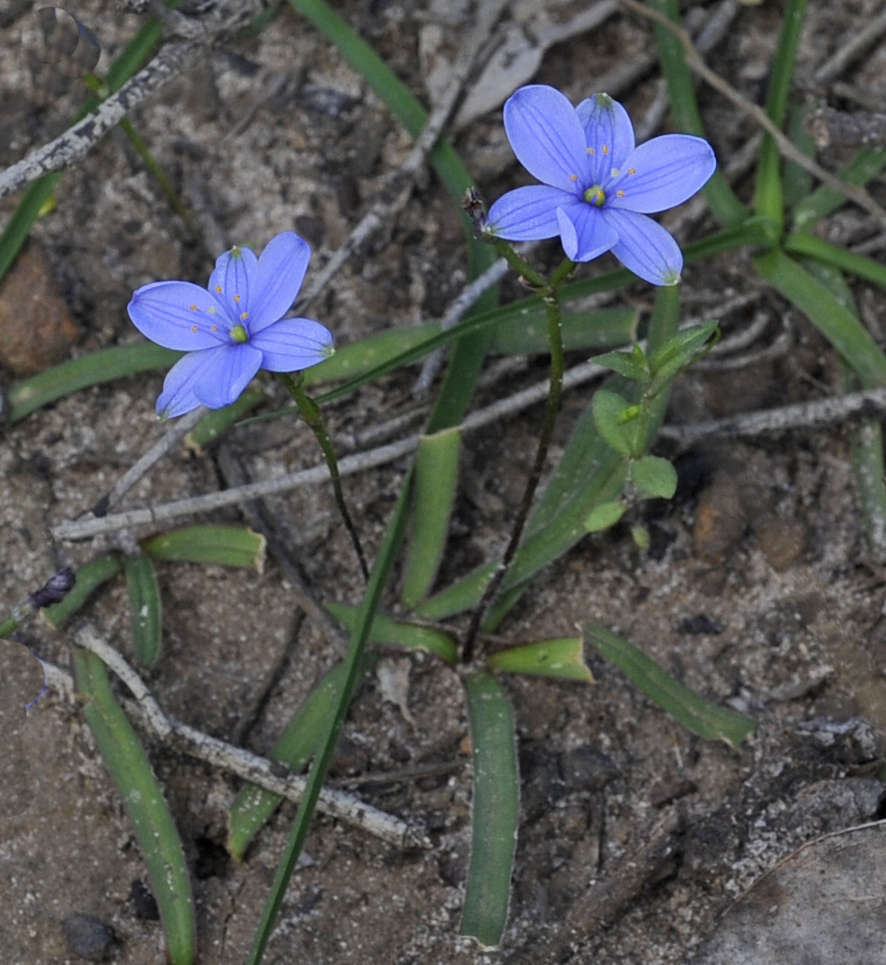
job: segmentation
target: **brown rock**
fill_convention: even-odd
[[[807,535],[805,526],[800,520],[793,518],[783,518],[773,515],[768,515],[755,522],[754,529],[759,545],[769,564],[777,571],[783,571],[803,555],[807,543]]]
[[[693,526],[693,542],[697,555],[707,561],[715,563],[722,561],[742,536],[747,520],[741,504],[739,488],[734,476],[722,470],[716,474],[712,482],[700,495]]]
[[[66,303],[59,293],[52,271],[40,247],[32,242],[25,247],[0,285],[0,365],[8,368],[18,375],[29,375],[40,371],[65,357],[80,335]]]

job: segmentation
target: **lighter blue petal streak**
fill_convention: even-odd
[[[255,288],[250,306],[249,331],[254,334],[283,318],[292,305],[301,287],[311,256],[310,246],[294,232],[284,232],[275,236],[261,253],[255,278]]]
[[[618,235],[601,216],[601,209],[586,203],[579,202],[556,209],[564,251],[571,260],[581,262],[589,261],[608,251],[618,240]]]
[[[716,167],[716,159],[712,148],[706,140],[691,135],[671,134],[654,138],[639,146],[626,160],[620,177],[607,186],[607,205],[615,208],[644,213],[660,212],[680,204],[698,191],[710,178]],[[624,191],[624,197],[617,197],[616,190]],[[627,173],[632,169],[636,170],[634,174]]]
[[[683,264],[683,257],[680,249],[673,237],[659,224],[643,214],[604,208],[602,212],[605,220],[618,234],[618,243],[613,246],[612,251],[622,264],[641,278],[655,285],[672,285],[678,283]]]
[[[543,183],[577,195],[588,186],[587,181],[590,171],[584,133],[574,108],[566,97],[556,89],[543,85],[529,85],[518,89],[504,105],[504,124],[507,136],[515,155],[528,172]]]
[[[250,311],[250,302],[254,296],[256,285],[256,270],[258,261],[252,250],[246,247],[231,249],[218,257],[215,268],[210,277],[208,287],[210,292],[224,304],[233,323],[241,323],[241,313]]]
[[[148,284],[137,289],[127,307],[127,311],[132,322],[147,338],[167,348],[188,351],[211,348],[228,341],[227,331],[229,327],[224,307],[204,289],[192,283],[183,281],[165,281]],[[213,333],[211,325],[217,325],[219,330]],[[209,309],[215,309],[214,315]]]
[[[201,404],[194,393],[193,386],[196,379],[206,370],[212,370],[218,363],[219,354],[226,352],[227,348],[214,348],[187,354],[177,361],[165,377],[163,391],[155,404],[159,416],[171,418],[179,416],[195,408]]]
[[[238,398],[260,368],[263,354],[257,349],[246,343],[234,344],[218,351],[210,366],[204,366],[194,379],[193,392],[197,399],[210,408],[217,409],[230,404]]]
[[[262,352],[262,368],[274,372],[290,372],[299,371],[319,363],[330,357],[333,338],[331,332],[317,321],[304,318],[288,318],[269,326],[251,339],[249,344]]]
[[[496,236],[515,241],[540,240],[554,237],[560,234],[555,210],[559,205],[566,204],[574,200],[573,196],[557,188],[546,185],[529,185],[507,192],[491,206],[488,216],[488,230]]]
[[[605,186],[612,178],[611,171],[621,169],[625,160],[635,148],[635,138],[632,123],[622,104],[605,95],[598,94],[581,102],[575,110],[585,133],[587,147],[593,149],[590,160],[592,170],[591,183]]]

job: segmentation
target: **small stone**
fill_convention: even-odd
[[[746,520],[741,503],[738,485],[733,477],[725,472],[719,472],[708,487],[703,491],[699,499],[693,526],[693,540],[696,553],[704,560],[714,563],[722,562],[728,554],[737,544],[744,532]]]
[[[67,304],[60,295],[50,267],[40,248],[35,243],[29,243],[19,255],[9,272],[0,284],[0,364],[10,369],[17,375],[27,375],[36,373],[64,358],[78,339],[78,329],[71,317]]]
[[[784,571],[801,557],[807,545],[807,534],[805,526],[800,520],[792,518],[783,518],[773,515],[769,515],[756,522],[754,528],[760,548],[772,568],[779,572]]]
[[[93,915],[82,913],[73,913],[62,922],[62,930],[70,951],[81,958],[90,961],[103,961],[107,959],[115,943],[114,933],[109,926]]]

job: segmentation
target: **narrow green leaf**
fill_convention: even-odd
[[[656,24],[654,30],[660,64],[668,86],[672,108],[678,130],[701,137],[705,135],[696,99],[693,79],[679,40],[663,26]],[[715,218],[726,227],[732,227],[741,223],[748,215],[747,210],[734,193],[720,170],[716,170],[703,189]],[[680,0],[649,0],[650,6],[666,16],[675,23],[680,24]]]
[[[826,287],[787,255],[776,248],[753,259],[754,267],[779,293],[800,309],[831,343],[857,374],[864,387],[872,387],[886,383],[886,357],[870,334],[857,317],[840,304]]]
[[[627,508],[625,504],[620,501],[615,500],[601,503],[594,507],[585,519],[585,527],[588,532],[599,532],[612,527],[622,518]]]
[[[451,666],[455,666],[458,658],[458,648],[452,637],[436,629],[398,620],[378,612],[373,621],[369,634],[369,642],[377,646],[390,647],[407,650],[416,650],[433,654]],[[324,605],[342,625],[351,632],[355,631],[359,614],[359,608],[328,600]]]
[[[74,654],[74,672],[77,690],[83,700],[83,711],[107,769],[120,791],[145,860],[153,894],[158,906],[166,938],[168,960],[174,965],[191,965],[196,959],[196,941],[193,904],[189,877],[181,841],[161,789],[138,737],[113,695],[104,665],[94,654],[77,649]]]
[[[782,18],[782,28],[769,80],[765,112],[779,129],[783,125],[791,86],[798,43],[805,16],[807,0],[789,0]],[[780,175],[781,159],[779,148],[770,134],[765,131],[759,157],[755,193],[754,206],[756,214],[773,219],[780,226],[783,222],[782,184]]]
[[[783,188],[783,200],[786,207],[792,208],[812,192],[814,180],[810,172],[795,162],[785,158],[783,162],[782,184]],[[789,115],[787,133],[791,141],[808,157],[814,158],[817,152],[817,147],[807,127],[807,123],[813,112],[812,104],[804,103],[792,108]]]
[[[650,455],[646,455],[632,463],[630,467],[630,475],[632,480],[641,493],[650,498],[658,498],[671,499],[674,495],[678,483],[675,467],[666,459]]]
[[[649,354],[649,365],[653,375],[653,384],[648,392],[654,395],[659,385],[670,383],[679,372],[690,365],[710,340],[719,331],[716,321],[705,324],[690,326],[677,332],[658,349]]]
[[[378,551],[344,664],[345,672],[336,708],[318,745],[306,783],[305,793],[289,836],[283,858],[278,868],[248,960],[249,965],[259,965],[271,934],[290,879],[304,843],[341,728],[365,665],[364,655],[373,621],[397,551],[402,541],[411,481],[408,476],[403,485],[392,517]]]
[[[596,623],[590,622],[583,625],[586,639],[608,660],[614,664],[642,691],[691,732],[707,740],[722,740],[736,750],[755,727],[755,723],[751,718],[730,709],[721,707],[701,697],[666,673],[658,664],[629,642]]]
[[[61,602],[45,608],[40,611],[44,619],[54,628],[59,628],[72,616],[81,609],[95,590],[121,570],[121,559],[117,553],[107,553],[91,561],[78,569],[74,586]]]
[[[406,609],[411,609],[427,596],[434,582],[446,545],[449,521],[456,493],[461,435],[459,429],[451,428],[434,434],[421,436],[415,460],[415,478],[410,522],[411,530],[402,583],[401,600]]]
[[[568,637],[545,640],[496,652],[487,658],[487,664],[491,670],[527,675],[549,677],[559,679],[574,680],[589,684],[594,682],[592,675],[584,660],[583,642],[581,637]]]
[[[325,734],[328,724],[335,711],[347,669],[344,662],[338,662],[320,680],[307,696],[270,752],[269,757],[284,764],[292,771],[297,773],[305,767]],[[234,860],[241,861],[255,836],[271,816],[282,801],[282,797],[256,785],[247,784],[239,792],[230,812],[227,847]]]
[[[264,536],[244,527],[228,525],[204,524],[183,527],[149,538],[142,543],[142,550],[156,560],[176,561],[249,568],[262,572],[264,563],[266,542]]]
[[[849,251],[844,248],[834,245],[819,237],[804,233],[791,233],[784,239],[784,249],[787,253],[807,256],[886,288],[886,267],[883,263]]]
[[[142,666],[149,668],[155,664],[160,655],[162,644],[162,609],[159,588],[152,560],[143,554],[125,558],[124,566],[130,605],[135,657]]]
[[[416,607],[415,614],[422,619],[432,621],[439,621],[470,610],[478,604],[486,588],[496,572],[497,564],[491,563],[477,568],[464,577],[430,597]],[[607,452],[613,452],[606,446]]]
[[[460,934],[475,939],[484,949],[499,946],[507,921],[512,870],[517,837],[519,810],[519,779],[514,718],[510,700],[494,676],[487,673],[471,673],[464,678],[470,720],[473,764],[472,847]]]
[[[792,212],[794,230],[809,232],[814,224],[834,211],[846,204],[847,200],[843,194],[826,185],[822,185],[796,205]],[[840,180],[853,185],[863,186],[875,177],[886,165],[886,148],[862,147],[855,156],[838,174]]]
[[[152,343],[143,343],[111,347],[58,364],[36,375],[14,383],[9,391],[10,421],[17,422],[40,407],[83,388],[108,382],[115,379],[170,366],[181,357],[182,353],[163,348]]]

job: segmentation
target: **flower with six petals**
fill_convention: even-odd
[[[589,261],[609,250],[631,271],[654,285],[677,284],[683,264],[682,254],[672,235],[646,215],[676,206],[697,192],[713,174],[717,162],[708,141],[691,135],[673,134],[661,135],[635,147],[633,126],[623,106],[604,93],[581,101],[576,109],[560,91],[545,85],[528,85],[517,90],[503,106],[506,135],[519,161],[541,184],[517,188],[505,194],[490,207],[486,230],[501,238],[518,241],[560,237],[567,257],[574,261]]]
[[[206,289],[186,281],[153,282],[136,289],[127,307],[130,319],[145,336],[164,347],[188,352],[168,372],[156,407],[160,416],[175,417],[202,405],[218,409],[235,401],[260,369],[276,372],[295,372],[314,365],[333,355],[332,334],[316,320],[283,317],[290,308],[302,284],[311,254],[309,245],[294,232],[282,232],[268,243],[258,258],[248,247],[235,247],[218,258]]]

